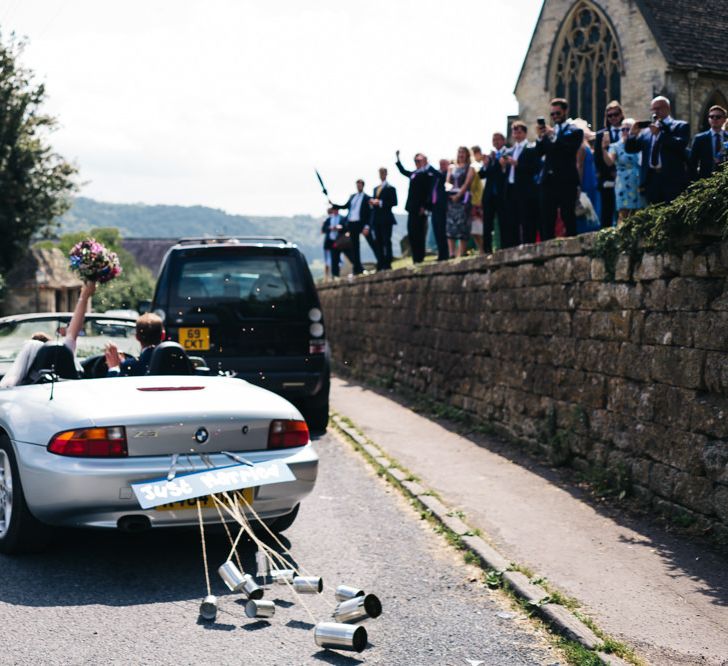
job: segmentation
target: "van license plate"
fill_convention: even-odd
[[[215,508],[215,503],[211,495],[206,497],[194,498],[165,504],[155,507],[155,510],[160,511],[195,510],[196,510],[198,498],[199,499],[201,508]],[[254,497],[254,488],[245,488],[238,492],[242,492],[244,500],[252,505]],[[222,497],[221,501],[226,501]]]
[[[180,343],[186,351],[205,351],[210,349],[210,333],[208,327],[180,327],[179,334]]]

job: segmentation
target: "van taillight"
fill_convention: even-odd
[[[270,425],[268,440],[268,449],[292,448],[308,444],[309,440],[309,431],[305,421],[291,420],[273,420]]]
[[[65,431],[57,434],[53,437],[48,446],[49,451],[59,455],[73,457],[128,457],[127,443],[124,426],[115,427],[89,428]]]
[[[324,354],[326,347],[326,343],[325,339],[310,339],[309,344],[309,354]]]

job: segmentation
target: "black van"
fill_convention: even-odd
[[[280,394],[295,404],[306,418],[311,431],[321,432],[326,429],[329,405],[330,368],[323,317],[315,286],[305,258],[295,246],[283,239],[267,238],[184,238],[170,249],[163,260],[151,308],[163,318],[169,339],[178,341],[191,356],[201,356],[213,371],[231,371],[241,378]]]

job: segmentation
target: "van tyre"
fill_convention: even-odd
[[[14,450],[12,444],[6,435],[0,435],[0,553],[11,554],[16,554],[41,551],[48,545],[51,535],[51,529],[36,519],[31,513],[25,500]]]
[[[320,392],[305,401],[302,411],[310,432],[314,434],[324,434],[327,428],[329,417],[329,384],[328,380]]]

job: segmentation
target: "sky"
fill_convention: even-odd
[[[378,183],[377,167],[386,166],[404,204],[407,182],[394,168],[394,151],[400,148],[405,166],[411,167],[413,153],[423,150],[434,164],[440,157],[453,158],[458,145],[489,145],[492,132],[506,129],[506,115],[518,112],[513,90],[541,5],[541,0],[463,0],[454,4],[431,0],[129,0],[0,0],[0,29],[4,40],[11,31],[29,39],[22,61],[48,89],[45,110],[59,119],[60,127],[51,137],[52,147],[80,167],[81,194],[102,201],[129,203],[207,205],[237,214],[262,215],[324,214],[326,202],[313,173],[318,167],[334,202],[345,201],[358,177],[364,178],[368,192]]]

